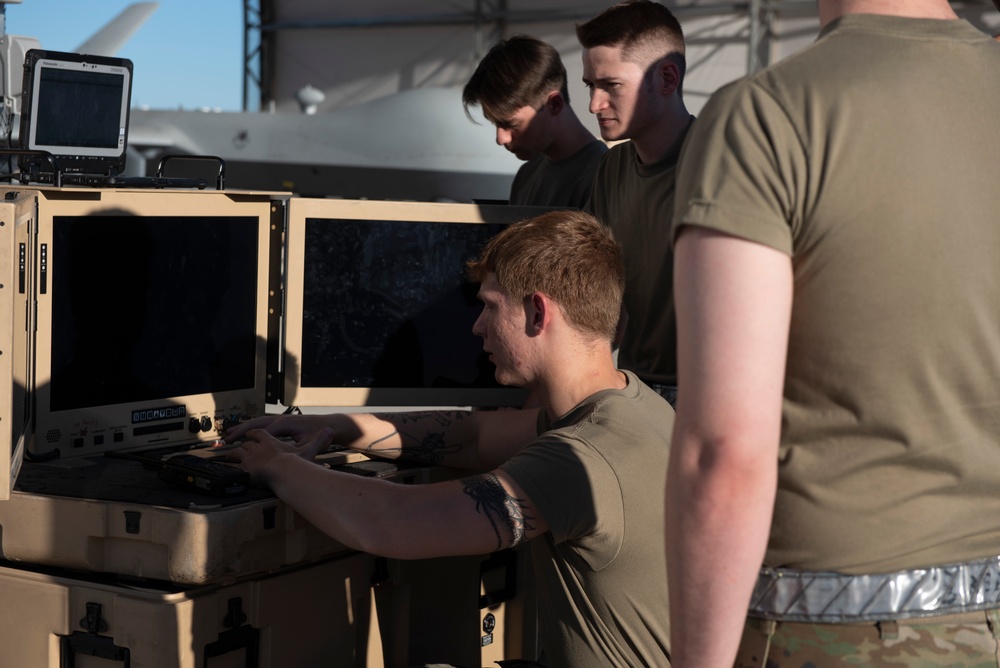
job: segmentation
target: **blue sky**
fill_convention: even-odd
[[[242,106],[243,66],[243,0],[159,0],[159,7],[116,55],[132,60],[134,68],[132,106],[148,106],[155,109],[193,109],[205,107],[237,112]],[[44,48],[57,51],[73,51],[135,0],[23,0],[21,4],[6,4],[6,33],[12,34],[36,37]]]

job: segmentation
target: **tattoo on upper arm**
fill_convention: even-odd
[[[504,547],[503,537],[498,522],[505,522],[511,534],[511,543],[506,547],[512,547],[519,544],[525,540],[526,532],[534,528],[529,522],[535,519],[526,515],[524,501],[508,494],[495,474],[489,473],[462,480],[464,490],[476,503],[477,511],[483,513],[491,523],[497,538],[497,551]]]

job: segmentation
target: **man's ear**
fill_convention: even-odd
[[[680,71],[678,66],[671,58],[665,57],[659,63],[657,72],[663,93],[666,95],[671,95],[679,89],[680,85]]]
[[[565,106],[565,99],[560,91],[554,91],[549,94],[545,104],[550,113],[554,116],[561,113]]]
[[[535,336],[541,333],[549,325],[551,317],[551,305],[549,299],[543,293],[535,292],[525,297],[526,328],[529,336]]]

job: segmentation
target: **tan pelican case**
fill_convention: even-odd
[[[188,588],[165,585],[158,587],[114,578],[39,569],[0,568],[0,665],[37,668],[115,668],[285,668],[291,666],[323,666],[348,668],[381,665],[378,648],[369,662],[371,556],[357,554],[229,584]]]

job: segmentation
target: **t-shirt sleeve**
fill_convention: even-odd
[[[807,163],[803,144],[788,116],[775,99],[751,80],[742,80],[719,90],[706,105],[693,125],[679,161],[672,233],[674,242],[682,226],[693,225],[708,228],[760,243],[791,255],[793,250],[793,235],[803,216],[803,194],[807,187]]]
[[[553,541],[557,544],[572,540],[575,548],[596,571],[612,561],[620,549],[624,536],[624,510],[621,491],[616,474],[606,460],[583,441],[570,436],[547,433],[506,462],[501,468],[517,482],[548,524]]]

